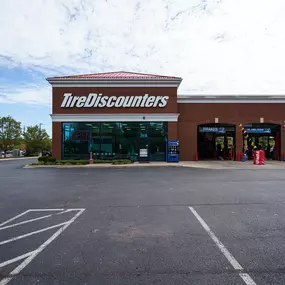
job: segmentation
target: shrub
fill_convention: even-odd
[[[54,164],[55,164],[56,160],[56,158],[54,157],[48,157],[48,162],[50,162]]]
[[[87,160],[58,160],[57,159],[56,164],[61,165],[73,165],[71,164],[80,165],[84,165],[89,164],[89,161]]]
[[[38,158],[38,161],[41,162],[47,162],[49,157],[45,156],[42,156]]]
[[[99,164],[102,163],[112,163],[112,160],[97,159],[96,160],[95,158],[94,163],[98,164],[97,163]]]
[[[116,165],[119,164],[130,164],[133,162],[131,160],[127,159],[120,159],[118,160],[113,160],[112,164]]]
[[[56,158],[47,156],[42,156],[37,159],[39,160],[37,161],[42,162],[46,164],[48,163],[51,164],[55,164],[56,160]]]

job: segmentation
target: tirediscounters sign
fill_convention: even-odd
[[[88,96],[73,96],[72,93],[65,93],[64,98],[61,104],[61,108],[74,108],[72,107],[81,108],[141,108],[153,108],[157,107],[162,108],[168,104],[169,96],[151,96],[147,94],[143,96],[118,96],[120,97],[112,96],[103,96],[103,94],[90,93]]]

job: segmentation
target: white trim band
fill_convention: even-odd
[[[177,122],[178,120],[179,114],[175,113],[173,114],[165,113],[160,114],[51,114],[52,122],[145,122]]]
[[[96,87],[115,88],[134,87],[145,87],[143,88],[152,87],[171,87],[176,88],[178,87],[180,83],[159,83],[155,82],[137,83],[126,83],[122,84],[112,83],[91,83],[87,82],[86,84],[82,83],[56,83],[50,84],[54,87],[72,87],[70,88],[84,87],[88,88],[89,87]]]
[[[204,103],[202,104],[209,103],[213,104],[218,103],[235,103],[233,104],[240,103],[244,104],[249,103],[285,103],[285,100],[279,99],[258,100],[254,100],[250,99],[246,100],[236,100],[238,99],[231,100],[227,99],[229,100],[214,99],[214,98],[212,99],[203,100],[187,99],[178,99],[177,102],[179,104],[187,104],[192,103],[190,104],[200,103]]]
[[[114,87],[174,87],[178,88],[182,80],[181,78],[171,78],[161,79],[163,78],[155,79],[110,79],[96,79],[80,78],[82,79],[76,78],[47,78],[47,81],[54,87],[108,87],[106,88]]]

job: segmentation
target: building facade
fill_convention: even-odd
[[[53,140],[52,153],[58,159],[88,159],[91,151],[95,159],[129,158],[135,161],[166,161],[166,140],[180,140],[180,160],[211,159],[236,159],[239,152],[247,153],[250,159],[254,147],[265,150],[268,159],[282,160],[285,149],[285,140],[283,128],[284,121],[285,97],[259,96],[178,96],[177,91],[182,79],[178,77],[164,76],[124,72],[107,73],[47,78],[48,82],[52,85],[52,134]],[[141,150],[147,150],[147,154],[142,154]]]

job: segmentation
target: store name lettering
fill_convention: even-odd
[[[166,106],[169,100],[169,96],[151,96],[147,94],[143,96],[117,96],[119,97],[113,96],[103,96],[103,94],[90,93],[88,96],[73,96],[72,93],[65,93],[64,98],[61,105],[62,108],[74,108],[72,107],[81,108],[105,108],[103,107],[111,108],[115,107],[116,108],[149,108],[153,107],[153,108],[157,107],[162,108]]]

